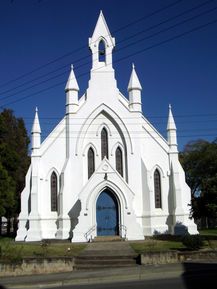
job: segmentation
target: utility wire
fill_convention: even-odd
[[[211,12],[212,12],[217,9],[217,7],[212,8],[201,13],[191,17],[185,20],[175,24],[167,28],[161,30],[151,35],[144,38],[138,40],[118,49],[116,49],[115,53],[122,51],[122,49],[125,49],[140,42],[151,38],[155,36],[187,22]],[[175,16],[169,18],[148,28],[130,36],[118,42],[118,44],[119,44],[135,37],[143,33],[147,32],[168,22],[195,10],[213,1],[214,0],[210,0],[203,3],[192,8],[188,9],[181,13]],[[60,67],[52,71],[42,75],[29,81],[24,82],[24,83],[17,86],[9,89],[2,92],[0,92],[0,94],[6,94],[21,87],[33,82],[37,80],[45,77],[69,66],[68,64],[65,65]],[[17,92],[15,93],[18,94],[24,92],[27,90],[34,88],[34,87],[47,82],[51,80],[55,79],[68,73],[68,68],[66,71],[57,75],[42,81]],[[73,64],[77,63],[85,59],[90,58],[90,56],[89,55],[74,61]],[[88,64],[92,62],[90,61],[87,62],[78,66],[77,69],[87,65]],[[14,93],[7,96],[2,97],[1,100],[9,98],[14,96]]]
[[[120,62],[122,61],[133,56],[140,54],[151,49],[162,45],[166,43],[170,42],[174,40],[182,37],[191,33],[199,30],[204,28],[217,22],[217,19],[213,19],[215,20],[206,23],[184,32],[180,34],[178,34],[165,40],[159,42],[145,48],[137,51],[121,58],[113,62],[116,63]],[[16,100],[12,101],[0,106],[2,108],[3,108],[7,105],[13,104],[28,98],[33,96],[51,89],[64,84],[66,82],[65,81],[60,82],[47,88],[41,90],[31,94],[20,98]],[[80,74],[77,78],[79,78],[89,73],[85,72],[85,73]]]
[[[173,114],[174,118],[178,118],[199,117],[204,117],[217,116],[217,113],[208,113],[204,114],[187,114],[177,115]],[[167,116],[163,116],[149,115],[151,116],[147,116],[148,119],[160,118],[163,119],[168,118]],[[45,119],[47,120],[51,119],[55,119],[53,120],[60,119],[57,117],[40,117],[40,119]],[[122,117],[122,119],[134,119],[134,120],[139,118],[140,119],[142,118],[140,117]],[[33,117],[26,116],[22,116],[22,118],[27,119],[33,119]],[[86,119],[86,117],[76,117],[76,120],[82,119],[80,120]],[[94,119],[92,118],[87,118],[89,119]],[[100,117],[97,119],[101,119]],[[144,116],[145,117],[146,119],[146,116]],[[115,117],[114,119],[116,119]]]
[[[178,135],[178,138],[182,138],[199,137],[211,137],[215,138],[217,135],[217,134],[185,134],[183,135]],[[90,137],[84,136],[86,137],[80,136],[72,136],[68,137],[64,136],[59,136],[58,135],[58,139],[78,139],[99,140],[100,138],[101,137],[97,137],[89,136]],[[152,136],[132,136],[124,135],[124,138],[127,139],[131,138],[136,139],[152,139]],[[161,134],[158,130],[155,134],[154,138],[157,139],[162,139],[162,137],[165,141],[165,138],[162,133]],[[45,138],[54,139],[56,139],[57,137],[55,136],[51,136],[52,132],[49,136],[46,135]],[[119,136],[115,137],[110,137],[109,139],[115,140],[119,140],[122,138]],[[58,133],[61,134],[61,133],[62,132]]]
[[[23,74],[18,77],[4,83],[0,85],[0,88],[5,86],[11,83],[19,80],[36,72],[48,66],[65,58],[77,52],[79,52],[85,48],[86,50],[86,45],[78,48],[61,56],[50,61],[28,72]],[[176,5],[183,1],[184,0],[178,0],[174,2],[163,7],[163,8],[155,10],[155,11],[144,16],[136,20],[131,22],[126,25],[119,28],[113,31],[113,33],[119,32],[142,21],[147,19]],[[206,2],[212,2],[216,0],[214,0],[210,0]]]

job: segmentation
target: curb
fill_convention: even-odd
[[[116,283],[126,281],[134,281],[147,280],[178,277],[183,273],[183,266],[180,264],[173,264],[172,266],[168,265],[152,266],[143,266],[124,268],[101,270],[94,271],[70,272],[61,274],[55,274],[36,276],[24,276],[19,278],[20,280],[9,278],[0,278],[0,284],[4,286],[8,289],[19,289],[23,288],[28,289],[56,287],[68,286],[73,285],[77,285],[111,283]],[[49,279],[53,277],[56,280],[41,280],[47,277]]]

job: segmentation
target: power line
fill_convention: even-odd
[[[121,58],[113,62],[116,63],[120,62],[135,55],[140,54],[151,49],[162,45],[166,43],[170,42],[174,40],[182,37],[191,33],[199,30],[208,26],[216,23],[217,21],[217,19],[214,20],[189,30],[182,33],[169,38],[165,40],[159,42],[143,49],[137,51]],[[46,91],[58,86],[62,85],[66,82],[64,81],[51,86],[47,88],[41,90],[32,94],[25,96],[13,101],[7,103],[1,106],[1,108],[3,108],[7,105],[13,104],[28,98],[30,97]],[[79,78],[87,74],[87,72],[84,73],[79,75],[77,78]]]
[[[203,6],[209,4],[211,2],[213,2],[213,0],[209,1],[207,1],[195,6],[180,13],[156,24],[143,30],[132,35],[118,42],[119,44],[137,36],[150,30],[160,26],[172,20],[174,20],[178,18],[195,10],[202,7]]]
[[[46,67],[67,57],[77,52],[79,52],[83,49],[86,48],[86,45],[78,48],[61,56],[50,61],[28,72],[21,75],[20,76],[0,85],[0,88],[12,82],[14,82],[32,74]],[[136,20],[131,22],[126,25],[119,28],[113,31],[113,33],[119,32],[130,26],[134,25],[155,15],[161,12],[178,4],[184,0],[178,0],[174,2],[170,4],[169,4],[164,7],[160,9],[155,10],[155,11],[144,16]],[[211,2],[216,0],[210,0],[206,2]]]
[[[217,113],[207,113],[205,114],[185,114],[179,115],[173,114],[173,115],[175,119],[179,118],[198,117],[204,117],[217,116]],[[148,116],[143,116],[146,118],[150,119],[157,118],[161,118],[166,119],[169,117],[167,116],[163,116],[152,115]],[[52,119],[56,120],[57,119],[61,119],[58,117],[40,117],[40,121],[42,119]],[[139,119],[142,117],[123,117],[121,119]],[[23,116],[22,117],[22,118],[27,119],[32,119],[35,117]],[[82,119],[80,120],[87,119],[83,117],[77,117],[76,115],[76,120]],[[88,118],[89,119],[95,119],[93,118]],[[100,117],[96,119],[101,119]],[[114,119],[116,119],[115,117]]]
[[[174,28],[187,22],[211,12],[212,12],[217,9],[217,7],[213,8],[205,11],[173,25],[159,31],[155,33],[144,38],[140,39],[125,46],[115,51],[116,53],[122,51],[120,50],[125,49],[140,42],[151,38],[164,32]],[[175,16],[171,17],[152,26],[133,35],[118,42],[119,43],[124,42],[142,33],[148,32],[154,28],[159,27],[159,26],[186,14],[203,6],[209,3],[214,1],[210,0],[203,3],[192,8],[188,9],[181,13]],[[0,94],[4,94],[17,89],[28,84],[45,77],[48,75],[63,69],[64,68],[69,67],[68,64],[67,64],[52,71],[36,78],[32,80],[25,82],[22,84],[15,87],[2,92]],[[51,80],[55,79],[68,73],[68,68],[66,71],[57,75],[30,86],[21,90],[17,92],[16,93],[15,95],[26,91],[27,90],[31,89],[39,85],[47,82]],[[74,61],[74,64],[79,62],[85,59],[90,58],[89,55]],[[14,93],[7,96],[1,98],[1,100],[9,98],[14,96]],[[90,61],[87,62],[77,67],[77,69],[82,67],[92,62]]]
[[[217,8],[217,6],[215,7],[200,13],[187,19],[181,21],[175,24],[161,30],[155,33],[144,38],[142,38],[136,41],[136,44],[140,42],[146,40],[162,33],[163,32],[170,30],[187,22],[197,18],[211,12],[215,11]],[[126,46],[122,47],[121,50],[124,48],[128,48],[130,46],[134,45],[135,43],[132,42]],[[168,21],[164,21],[161,23],[165,23]],[[116,52],[118,51],[119,52],[117,49]],[[159,26],[158,24],[157,26]]]
[[[179,134],[185,132],[212,132],[217,134],[217,128],[212,128],[214,129],[184,129],[178,130],[179,132]],[[88,132],[81,132],[81,134],[79,130],[75,130],[71,131],[72,136],[73,135],[77,135],[81,136],[82,135],[86,135],[90,136],[91,135],[95,135],[96,137],[97,131],[98,130],[88,130]],[[128,130],[130,135],[139,135],[144,134],[144,130],[138,131],[134,130],[132,131]],[[58,135],[66,128],[64,127],[69,127],[65,125],[61,127],[60,128],[60,129],[56,131],[53,130],[51,134]],[[117,131],[113,131],[111,134],[111,136],[116,136],[116,135],[120,136],[119,132]],[[157,131],[155,130],[150,130],[147,132],[151,133],[155,133]],[[43,130],[43,133],[45,133],[49,132],[49,130]],[[143,126],[140,123],[141,127]],[[138,123],[137,126],[138,128]],[[100,126],[99,124],[98,126]]]
[[[101,137],[97,137],[89,136],[90,137],[84,136],[73,136],[69,137],[63,136],[53,136],[49,135],[44,138],[55,139],[78,139],[95,140],[99,140],[100,138]],[[215,138],[217,135],[217,134],[185,134],[183,135],[179,135],[176,137],[181,138],[200,137],[211,137]],[[152,136],[132,136],[124,135],[124,138],[127,139],[131,138],[136,139],[152,139]],[[155,139],[162,139],[166,140],[162,133],[161,133],[157,131],[154,136]],[[121,138],[121,136],[114,137],[110,136],[109,139],[114,140],[120,140]]]

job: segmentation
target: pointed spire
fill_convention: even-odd
[[[110,46],[112,44],[114,47],[115,43],[114,38],[112,38],[111,34],[108,27],[104,16],[102,10],[100,10],[100,12],[95,28],[92,36],[90,40],[91,43],[88,44],[90,44],[94,42],[98,42],[99,37],[104,37],[104,40],[105,38]]]
[[[95,69],[99,69],[99,66],[101,72],[105,71],[108,72],[108,70],[113,71],[112,64],[112,53],[113,49],[115,46],[115,40],[111,35],[102,11],[101,10],[94,30],[93,34],[91,38],[89,38],[89,47],[92,53],[92,66],[93,70]],[[103,62],[100,56],[100,45],[103,45],[104,49],[104,53]]]
[[[38,115],[38,109],[36,106],[35,113],[35,117],[34,119],[31,133],[33,134],[35,133],[39,133],[40,135],[41,131]]]
[[[132,64],[132,70],[128,86],[129,100],[129,107],[131,111],[143,112],[142,111],[141,95],[142,87],[138,78],[137,74],[135,70],[135,66],[136,65]]]
[[[70,90],[72,90],[79,91],[79,87],[74,73],[73,65],[71,65],[71,69],[70,73],[65,89],[66,92]]]
[[[128,92],[129,92],[134,89],[136,90],[140,90],[141,92],[142,88],[142,87],[138,78],[137,74],[135,70],[135,66],[133,62],[132,66],[132,70],[131,75],[128,86]]]
[[[174,119],[172,112],[172,108],[170,103],[169,105],[169,113],[168,117],[167,130],[176,130],[176,127]]]
[[[171,105],[169,105],[169,111],[167,127],[167,135],[168,143],[170,147],[170,153],[174,153],[176,154],[178,153],[177,146],[177,138],[176,127],[172,112]]]
[[[35,117],[33,123],[31,134],[32,134],[32,156],[34,155],[35,157],[38,153],[38,150],[35,149],[39,149],[41,144],[41,130],[38,115],[38,110],[36,106],[35,113]]]

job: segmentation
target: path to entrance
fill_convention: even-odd
[[[116,255],[128,256],[130,255],[134,256],[135,254],[134,250],[131,247],[128,242],[123,241],[119,241],[121,242],[97,242],[89,243],[82,253],[82,255],[101,255],[103,254],[107,256]]]
[[[74,270],[92,270],[110,268],[119,268],[123,267],[136,266],[137,262],[137,255],[127,242],[122,241],[116,242],[97,242],[89,243],[79,256],[75,257],[74,264]]]

